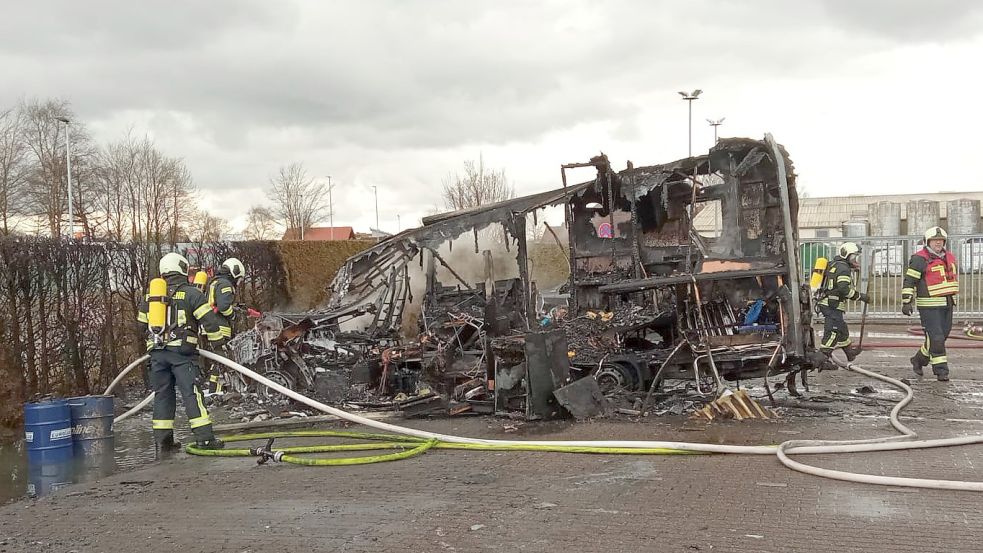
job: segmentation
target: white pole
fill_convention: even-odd
[[[330,237],[333,242],[334,240],[334,231],[333,208],[333,201],[332,192],[333,186],[331,182],[331,176],[327,176],[329,183],[329,216],[331,229],[330,233]]]
[[[378,203],[377,186],[373,186],[375,198],[375,210],[376,228],[378,231],[379,227],[379,222]]]
[[[688,104],[688,157],[692,157],[692,102],[693,98],[687,98]]]

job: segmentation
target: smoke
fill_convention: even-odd
[[[518,246],[516,240],[506,234],[502,224],[495,224],[477,232],[477,241],[474,232],[464,233],[455,240],[446,242],[437,249],[438,255],[470,286],[474,287],[485,281],[485,263],[483,252],[490,251],[492,263],[492,281],[519,278],[518,258]],[[540,244],[533,238],[542,235],[542,229],[536,229],[527,239],[529,255],[530,278],[541,289],[555,286],[566,280],[568,273],[565,257],[550,235],[548,243]],[[413,300],[404,310],[402,333],[407,336],[416,336],[426,287],[426,265],[429,252],[424,252],[422,268],[419,255],[411,264],[409,275]],[[447,267],[435,259],[435,278],[442,286],[465,286]],[[561,238],[566,232],[563,226],[553,228]],[[527,228],[534,229],[533,218],[530,214],[527,218]]]
[[[515,239],[507,235],[502,224],[493,224],[477,232],[467,231],[454,240],[445,242],[437,248],[436,252],[446,265],[434,258],[435,280],[442,286],[476,287],[486,280],[484,251],[490,251],[492,268],[491,276],[493,281],[519,278],[518,245]],[[543,239],[544,229],[540,220],[528,214],[527,221],[530,277],[540,290],[554,287],[565,281],[569,275],[566,254],[549,234]],[[424,250],[408,263],[407,272],[409,280],[410,298],[403,311],[400,333],[407,338],[417,337],[420,330],[419,324],[426,287],[426,274],[430,251]],[[365,329],[371,322],[373,315],[366,315],[343,325],[345,330]],[[562,225],[552,225],[561,240],[565,240],[566,230]],[[376,301],[373,296],[366,301]]]

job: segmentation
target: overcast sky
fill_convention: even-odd
[[[796,0],[476,2],[458,0],[432,1],[293,2],[262,0],[139,2],[69,1],[6,2],[0,19],[0,107],[13,105],[20,97],[66,97],[100,142],[118,139],[129,129],[152,136],[166,153],[186,159],[208,210],[238,223],[250,205],[264,203],[268,179],[280,165],[302,160],[313,176],[333,176],[336,222],[365,230],[374,223],[371,186],[378,186],[381,227],[395,232],[399,214],[404,228],[440,205],[440,183],[446,174],[482,153],[488,166],[503,168],[521,195],[558,187],[560,163],[583,161],[603,150],[620,170],[628,159],[643,166],[686,156],[687,110],[676,91],[702,88],[705,94],[693,104],[694,152],[706,152],[714,137],[705,119],[726,117],[721,135],[759,137],[769,131],[789,149],[801,182],[812,196],[983,189],[974,161],[980,157],[983,3],[976,0]]]

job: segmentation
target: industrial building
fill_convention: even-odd
[[[927,228],[936,225],[944,227],[953,235],[979,234],[981,227],[981,202],[983,198],[983,191],[977,192],[951,192],[919,194],[824,197],[807,197],[799,199],[798,218],[799,239],[836,238],[847,236],[918,236]],[[721,227],[721,210],[719,204],[710,204],[696,215],[693,226],[703,236],[717,236]]]

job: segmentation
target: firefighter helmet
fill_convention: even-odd
[[[855,255],[860,253],[861,249],[856,243],[852,242],[846,242],[841,244],[839,248],[838,253],[841,258],[848,259],[851,255]]]
[[[930,240],[937,239],[943,239],[947,244],[947,239],[948,237],[946,231],[940,227],[937,226],[929,228],[924,234],[924,238],[926,246]]]
[[[222,267],[226,269],[233,278],[238,279],[242,278],[245,273],[244,265],[236,258],[229,258],[222,263]]]
[[[189,264],[185,257],[177,253],[171,252],[163,256],[159,263],[159,270],[161,275],[176,273],[188,276]]]

